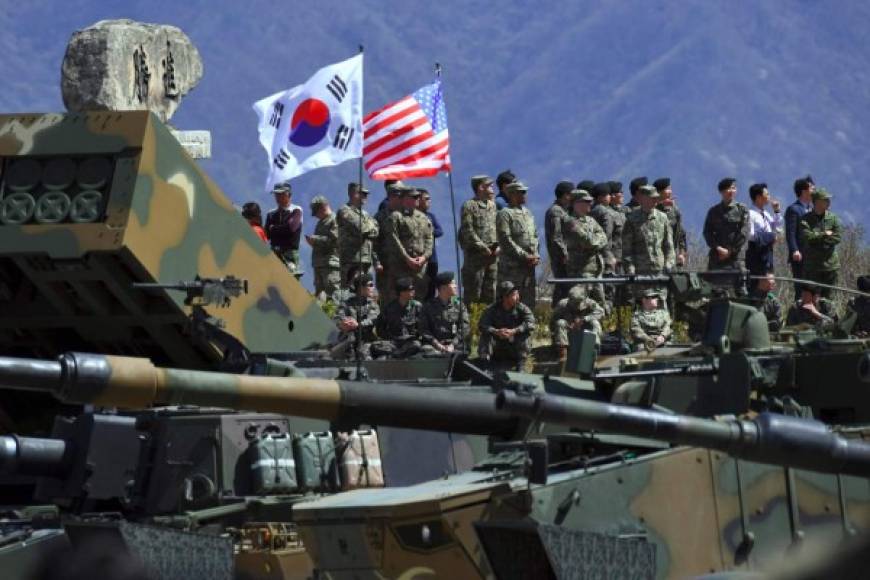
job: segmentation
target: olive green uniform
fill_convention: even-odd
[[[470,326],[468,312],[457,297],[453,297],[446,303],[436,296],[424,305],[422,313],[419,319],[419,333],[422,338],[424,354],[441,354],[441,351],[434,346],[436,342],[442,345],[453,345],[456,350],[461,346],[469,344],[469,338]]]
[[[828,285],[836,285],[840,266],[840,262],[837,247],[842,239],[842,225],[838,217],[829,210],[821,215],[811,211],[802,218],[799,224],[799,232],[803,254],[803,275],[806,279]],[[821,295],[827,298],[831,295],[833,289],[821,288]],[[826,235],[827,231],[831,231],[831,235]]]
[[[730,269],[743,269],[745,260],[745,252],[748,239],[749,223],[749,212],[746,206],[740,203],[732,201],[728,203],[721,202],[710,208],[706,217],[703,230],[703,235],[709,248],[708,270]],[[730,251],[728,257],[724,259],[720,259],[716,250],[717,245]]]
[[[535,328],[535,319],[532,310],[521,301],[512,309],[506,311],[500,300],[487,307],[480,319],[478,326],[480,337],[478,348],[478,355],[482,358],[489,359],[495,362],[506,362],[516,369],[520,370],[524,367],[531,348],[531,334]],[[496,337],[492,332],[497,329],[518,329],[517,333],[509,340]]]
[[[407,358],[420,352],[422,344],[418,331],[419,321],[423,307],[419,301],[411,299],[404,306],[396,299],[389,303],[381,313],[376,324],[379,337],[389,342],[389,346],[384,354],[388,354],[395,358]],[[379,351],[382,345],[378,345]]]
[[[416,295],[423,297],[427,295],[429,281],[426,272],[425,264],[420,270],[414,270],[408,266],[406,260],[410,258],[423,257],[428,260],[432,255],[434,240],[432,223],[426,214],[416,209],[406,208],[401,211],[393,211],[387,220],[388,228],[386,243],[388,249],[389,257],[384,266],[388,270],[389,286],[383,290],[388,293],[388,301],[396,296],[392,281],[405,277],[412,278]]]
[[[363,209],[345,205],[339,211],[336,217],[339,239],[339,258],[342,283],[346,282],[348,271],[353,267],[361,266],[361,272],[368,272],[375,261],[374,244],[378,237],[379,229],[377,222]]]
[[[363,359],[371,359],[371,345],[376,341],[375,332],[375,323],[380,313],[378,303],[370,298],[353,295],[338,306],[333,320],[338,323],[345,318],[351,318],[359,321],[361,331],[341,332],[337,344],[331,348],[330,353],[333,358],[341,360],[354,358],[358,334],[361,334],[360,355]]]
[[[658,336],[663,336],[666,342],[672,337],[671,318],[667,310],[663,308],[659,308],[649,311],[639,308],[633,313],[630,326],[630,331],[633,344],[637,347],[652,346],[655,340]]]
[[[564,222],[570,217],[567,211],[558,203],[553,203],[545,214],[545,237],[552,275],[556,278],[564,278],[567,274],[568,253],[562,230]],[[556,284],[553,289],[553,303],[557,302],[567,294],[568,287],[564,284]]]
[[[577,298],[570,296],[561,300],[554,309],[552,316],[551,329],[553,346],[568,346],[569,330],[582,329],[594,331],[596,338],[596,344],[600,345],[603,332],[601,323],[606,311],[594,300],[585,296]]]

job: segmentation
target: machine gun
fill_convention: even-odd
[[[251,353],[240,340],[225,331],[225,321],[208,313],[204,307],[228,308],[233,299],[248,293],[248,280],[229,275],[223,278],[201,278],[198,274],[193,281],[181,281],[173,283],[133,283],[134,288],[146,290],[170,290],[186,292],[184,304],[191,307],[190,320],[190,334],[193,339],[214,343],[223,353],[223,368],[243,368],[249,363]]]

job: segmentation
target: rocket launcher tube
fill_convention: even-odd
[[[341,426],[368,424],[473,434],[509,436],[514,434],[518,422],[506,413],[495,410],[494,395],[486,392],[420,386],[244,375],[155,367],[148,359],[67,352],[56,361],[0,357],[0,388],[22,389],[52,393],[63,402],[135,409],[166,405],[187,405],[208,406],[239,410],[276,413],[329,420]]]
[[[643,437],[683,445],[715,449],[745,460],[805,469],[813,471],[870,477],[870,444],[857,440],[848,439],[831,431],[821,422],[770,413],[761,413],[756,420],[737,420],[719,421],[664,413],[656,411],[550,395],[522,395],[504,390],[497,396],[496,407],[515,415],[587,429]]]

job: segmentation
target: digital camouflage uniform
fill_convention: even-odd
[[[468,312],[458,298],[454,296],[446,303],[437,297],[429,301],[424,305],[422,313],[419,319],[419,333],[422,339],[424,354],[442,354],[434,345],[435,341],[443,345],[452,344],[456,350],[469,343],[470,326]],[[460,326],[460,314],[462,318]]]
[[[539,242],[533,215],[525,206],[507,207],[499,210],[496,219],[496,230],[501,251],[498,264],[498,282],[511,281],[520,292],[521,301],[532,310],[536,304],[536,285],[535,266],[528,265],[526,257],[539,255]]]
[[[620,211],[611,206],[607,208],[611,211],[613,222],[613,234],[611,240],[611,250],[617,263],[615,273],[622,273],[623,239],[623,233],[626,220],[627,214]]]
[[[569,293],[568,297],[560,301],[556,306],[552,315],[551,329],[553,346],[568,346],[569,331],[575,329],[584,329],[594,331],[596,338],[596,344],[600,345],[603,332],[600,320],[606,315],[604,309],[594,300],[586,296],[586,292],[579,287],[573,287]]]
[[[419,301],[411,299],[404,306],[396,298],[386,306],[377,320],[376,325],[379,337],[389,342],[389,346],[381,352],[396,358],[406,358],[420,352],[421,348],[421,341],[418,333],[419,319],[422,313],[423,307]],[[381,350],[381,344],[377,348]]]
[[[721,202],[710,208],[706,217],[703,230],[703,236],[709,248],[708,270],[737,269],[743,269],[745,264],[745,254],[749,228],[749,212],[746,206],[740,203],[732,201],[728,204]],[[723,260],[719,259],[716,249],[717,245],[729,250],[729,256]]]
[[[775,332],[781,329],[783,321],[782,305],[775,293],[761,290],[757,288],[750,293],[750,297],[754,305],[764,314],[768,322],[768,328],[770,332]]]
[[[812,211],[805,215],[799,223],[799,233],[803,250],[803,275],[806,279],[828,285],[836,285],[840,267],[840,263],[837,248],[842,239],[842,226],[838,217],[828,209],[822,216]],[[829,298],[833,289],[821,288],[821,295]],[[832,235],[826,235],[825,231],[831,231]]]
[[[315,295],[320,296],[322,292],[328,297],[332,296],[341,285],[340,263],[338,252],[338,226],[336,216],[333,212],[316,223],[314,233],[309,237],[312,247],[312,265],[314,272],[314,279]]]
[[[650,347],[654,346],[654,341],[656,337],[663,336],[665,341],[669,340],[672,334],[671,325],[671,318],[668,312],[665,308],[659,308],[648,311],[638,307],[632,315],[630,327],[630,331],[633,344],[637,347]]]
[[[622,257],[623,269],[626,274],[657,275],[674,268],[675,262],[675,255],[670,225],[665,214],[654,208],[649,213],[639,207],[627,215],[622,235]],[[630,290],[636,296],[651,286],[639,285]],[[667,298],[667,288],[655,286],[660,292],[664,302]]]
[[[624,219],[620,220],[618,227],[617,224],[617,217],[622,215],[614,211],[607,205],[601,204],[597,204],[591,209],[590,216],[599,224],[607,239],[607,243],[602,251],[602,256],[604,260],[604,273],[609,274],[614,273],[614,269],[610,264],[617,261],[614,249],[616,240],[617,226],[621,236],[622,226],[624,223]]]
[[[378,209],[373,219],[377,222],[379,230],[379,234],[373,245],[375,256],[374,266],[380,265],[384,267],[383,271],[376,275],[376,285],[380,299],[383,303],[391,293],[391,288],[394,283],[395,279],[390,277],[391,272],[389,266],[391,262],[391,258],[387,240],[389,230],[388,223],[388,219],[393,212],[398,210],[390,209],[388,205],[384,205]]]
[[[375,324],[380,312],[379,306],[375,300],[355,295],[340,303],[332,320],[338,323],[345,318],[351,318],[360,322],[361,333],[360,356],[365,359],[371,358],[371,345],[376,342],[375,332]],[[359,333],[355,330],[351,332],[341,332],[337,344],[331,348],[330,353],[334,359],[351,359],[355,357],[354,347]]]
[[[565,239],[569,257],[567,268],[568,277],[600,277],[604,272],[604,262],[603,253],[608,243],[608,240],[603,230],[595,219],[589,215],[573,217],[566,221],[563,232]],[[603,306],[606,304],[603,288],[599,283],[589,288],[589,295]]]
[[[544,217],[545,229],[545,237],[552,276],[556,278],[564,278],[567,274],[567,249],[565,244],[562,230],[564,222],[570,217],[566,209],[558,203],[553,203],[548,209]],[[563,284],[556,284],[553,289],[552,303],[557,302],[567,294],[568,287]]]
[[[531,334],[535,328],[535,319],[532,310],[522,302],[518,302],[514,309],[506,310],[499,299],[485,309],[481,317],[478,326],[480,337],[478,347],[478,355],[482,358],[487,358],[497,363],[506,362],[519,371],[524,367],[531,349]],[[519,328],[517,334],[510,340],[498,338],[493,334],[493,330],[504,328],[510,329]]]
[[[497,258],[488,256],[487,251],[497,246],[496,223],[496,206],[495,201],[472,199],[463,204],[461,212],[461,223],[459,233],[459,243],[463,250],[464,257],[462,269],[463,299],[466,304],[477,302],[490,303],[495,300],[495,288],[497,280]]]
[[[387,220],[388,228],[386,244],[389,257],[384,266],[389,273],[388,277],[391,282],[403,277],[411,277],[417,296],[426,296],[429,284],[425,266],[419,270],[413,270],[406,263],[407,258],[425,257],[428,261],[432,254],[434,241],[432,224],[426,214],[416,209],[410,208],[405,208],[401,211],[394,211]],[[390,292],[388,300],[396,296],[392,282],[388,288]]]
[[[375,260],[374,243],[378,237],[379,229],[376,221],[363,209],[345,205],[339,211],[336,217],[339,236],[339,257],[342,283],[346,282],[349,269],[361,264],[361,272],[368,272]]]

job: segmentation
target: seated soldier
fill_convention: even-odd
[[[671,318],[667,310],[659,307],[658,301],[660,297],[659,291],[654,288],[648,288],[641,295],[641,309],[636,309],[632,316],[630,328],[633,345],[637,351],[642,347],[649,351],[666,344],[672,335]]]
[[[768,272],[764,278],[755,281],[757,282],[750,294],[750,298],[755,306],[764,313],[768,322],[768,329],[772,332],[778,331],[782,326],[782,306],[774,291],[776,287],[776,281],[772,272]]]
[[[340,332],[338,343],[331,348],[331,356],[336,359],[352,359],[357,356],[356,349],[357,339],[362,338],[359,347],[359,356],[363,359],[371,359],[371,346],[375,341],[375,323],[380,311],[374,296],[374,282],[369,274],[364,273],[356,275],[351,286],[356,293],[340,303],[333,318]]]
[[[422,312],[422,304],[414,299],[415,293],[414,279],[407,277],[402,277],[396,280],[394,287],[397,297],[385,307],[377,321],[377,329],[379,337],[390,343],[382,353],[397,358],[407,358],[419,353],[423,347],[418,332],[418,321]]]
[[[810,325],[815,327],[819,330],[828,330],[835,326],[838,318],[832,302],[821,297],[821,289],[816,286],[804,285],[801,289],[801,294],[799,299],[789,310],[786,323],[789,326],[802,325]]]
[[[568,297],[560,300],[553,311],[551,325],[552,341],[558,352],[559,360],[564,362],[567,358],[569,332],[573,330],[585,329],[594,332],[596,337],[596,345],[600,346],[602,333],[601,319],[605,316],[605,312],[601,305],[587,296],[587,291],[584,285],[576,285],[569,290]]]
[[[523,370],[530,351],[531,335],[535,327],[535,319],[532,310],[520,301],[519,291],[511,281],[504,281],[498,284],[496,301],[485,309],[480,319],[478,326],[480,337],[478,348],[478,355],[485,362],[491,361],[500,366],[505,363],[516,370]]]
[[[468,312],[457,297],[457,289],[454,272],[446,271],[437,274],[434,278],[436,296],[425,304],[420,319],[419,331],[423,342],[423,352],[428,355],[444,355],[456,352],[468,345],[470,329]]]
[[[856,314],[856,320],[854,325],[852,331],[856,336],[863,337],[870,335],[870,296],[864,295],[856,297],[848,303],[848,308]],[[857,287],[859,291],[866,293],[870,293],[870,276],[859,276],[857,280]]]

